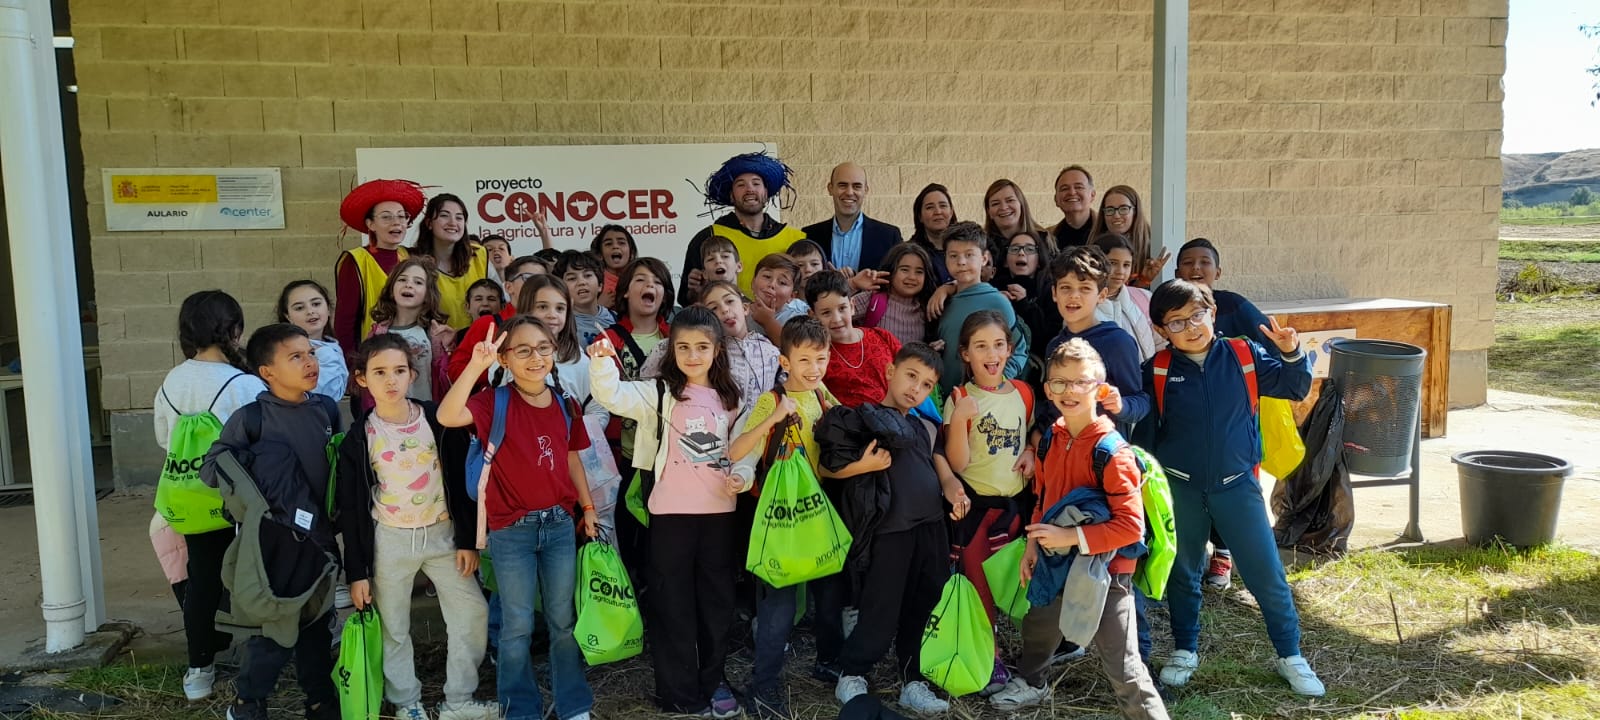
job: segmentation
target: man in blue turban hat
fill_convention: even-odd
[[[752,295],[751,285],[757,263],[768,254],[785,252],[791,244],[806,237],[804,232],[773,219],[765,211],[770,198],[791,186],[792,171],[777,158],[764,151],[738,155],[731,158],[707,179],[705,190],[707,204],[714,207],[730,207],[732,211],[723,215],[697,234],[689,243],[682,268],[683,279],[678,298],[680,306],[694,304],[703,285],[710,281],[723,278],[707,278],[703,270],[702,244],[714,235],[729,239],[738,251],[743,268],[736,278],[737,284],[747,296]]]

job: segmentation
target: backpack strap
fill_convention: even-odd
[[[622,347],[627,350],[627,356],[619,356],[618,360],[628,377],[635,379],[648,356],[632,337],[632,333],[623,328],[620,323],[612,325],[608,330],[621,340]]]
[[[1259,394],[1258,381],[1255,368],[1255,358],[1247,340],[1240,338],[1230,338],[1226,340],[1238,361],[1242,371],[1250,403],[1252,416],[1259,415]]]
[[[1106,468],[1116,453],[1126,448],[1131,447],[1118,432],[1113,431],[1103,436],[1096,443],[1092,452],[1092,459],[1094,475],[1101,490],[1105,492],[1104,473]],[[1144,468],[1140,466],[1141,474],[1140,485],[1142,485],[1142,472]]]
[[[1171,349],[1164,349],[1157,352],[1152,359],[1153,385],[1153,392],[1158,416],[1164,413],[1164,397],[1167,379],[1172,359]]]
[[[226,381],[222,385],[207,406],[206,412],[211,412],[215,404],[233,381],[249,373],[239,372],[232,376]],[[166,396],[164,384],[162,390],[163,399],[167,399],[169,406],[173,407],[176,413],[176,408]]]
[[[240,409],[244,416],[244,427],[247,439],[252,446],[260,441],[263,421],[263,413],[259,401],[247,404]]]
[[[659,451],[663,436],[663,426],[666,425],[666,418],[664,409],[665,387],[664,383],[660,378],[656,378],[655,383],[657,391],[657,404],[656,408],[658,421],[655,430],[655,439],[658,452]]]
[[[571,433],[572,425],[571,411],[569,407],[569,402],[576,402],[571,401],[561,388],[552,385],[553,397],[555,403],[560,410],[566,427],[569,441]]]
[[[1034,397],[1032,389],[1028,384],[1017,379],[1010,380],[1021,396],[1025,407],[1024,435],[1026,435],[1026,429],[1031,426],[1033,421],[1034,401]]]
[[[507,421],[507,414],[510,397],[510,386],[500,386],[494,389],[495,395],[494,410],[487,446],[484,451],[484,462],[486,466],[491,465],[499,447],[504,439]]]

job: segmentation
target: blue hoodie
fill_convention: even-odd
[[[1219,337],[1244,337],[1269,350],[1276,351],[1276,345],[1260,330],[1260,326],[1270,326],[1270,321],[1257,307],[1242,295],[1224,290],[1213,290],[1213,296],[1216,307],[1215,316],[1215,334]]]
[[[1013,307],[1009,299],[990,284],[979,282],[975,286],[955,292],[947,302],[937,328],[938,338],[944,340],[945,346],[942,355],[944,362],[940,379],[941,392],[947,396],[952,388],[964,382],[965,370],[960,354],[959,339],[961,327],[967,316],[982,310],[994,310],[1002,315],[1010,328],[1013,342],[1012,353],[1003,370],[1004,377],[1016,378],[1023,370],[1027,362],[1029,346],[1027,339],[1022,336]]]
[[[1044,356],[1047,374],[1049,358],[1061,344],[1075,337],[1082,337],[1099,354],[1106,369],[1106,381],[1117,389],[1122,396],[1123,410],[1121,414],[1113,416],[1118,432],[1126,438],[1131,438],[1133,427],[1151,411],[1151,400],[1140,380],[1140,351],[1132,336],[1112,321],[1103,321],[1078,334],[1065,327],[1047,346]],[[1035,428],[1050,428],[1059,416],[1059,412],[1052,402],[1037,403]],[[1048,432],[1042,442],[1048,442]]]
[[[1181,352],[1171,352],[1163,406],[1136,429],[1137,444],[1152,452],[1173,479],[1184,481],[1198,480],[1207,483],[1207,489],[1218,490],[1255,483],[1238,483],[1238,479],[1254,479],[1254,470],[1263,456],[1259,420],[1250,407],[1243,371],[1233,349],[1220,338],[1207,350],[1203,367]],[[1246,339],[1253,355],[1259,395],[1292,400],[1302,400],[1309,392],[1312,379],[1309,359],[1300,349],[1283,357]],[[1153,359],[1143,364],[1142,377],[1145,389],[1153,394]]]

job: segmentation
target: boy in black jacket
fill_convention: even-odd
[[[229,453],[249,472],[271,511],[271,517],[261,525],[259,544],[272,594],[282,597],[300,596],[320,580],[321,559],[337,552],[333,527],[325,509],[330,471],[326,447],[331,437],[341,428],[341,418],[332,400],[314,393],[320,368],[306,332],[290,323],[264,326],[253,333],[246,346],[246,360],[270,388],[253,402],[232,415],[207,455],[201,471],[204,482],[215,487],[225,481],[214,460]],[[299,618],[315,618],[301,625],[293,647],[286,647],[266,636],[251,637],[247,642],[236,683],[236,701],[226,710],[229,720],[265,720],[267,700],[284,665],[294,656],[299,684],[306,696],[305,715],[313,720],[336,720],[340,717],[336,691],[332,681],[331,629],[332,619],[331,592],[321,596],[326,607],[301,609]]]
[[[396,334],[380,334],[364,341],[354,356],[353,376],[375,399],[374,409],[357,417],[339,448],[337,467],[338,523],[344,538],[346,576],[354,605],[360,610],[375,604],[382,618],[385,696],[401,718],[429,718],[421,703],[422,688],[415,673],[414,651],[409,630],[412,585],[418,571],[425,573],[436,587],[448,637],[444,699],[438,710],[439,720],[482,720],[497,708],[472,699],[479,683],[478,668],[486,649],[487,605],[473,575],[480,561],[476,545],[476,504],[468,497],[463,480],[465,433],[440,426],[432,403],[407,398],[415,374],[408,341]]]

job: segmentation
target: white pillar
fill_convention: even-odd
[[[1149,206],[1152,232],[1151,256],[1159,256],[1164,249],[1174,252],[1186,241],[1187,76],[1189,11],[1188,0],[1154,0],[1152,144],[1152,186]],[[1164,269],[1162,279],[1169,278],[1176,265],[1175,257]]]
[[[84,376],[76,297],[63,301],[62,285],[75,295],[70,221],[66,213],[66,183],[47,0],[0,0],[0,111],[0,169],[4,179],[20,345],[24,366],[27,420],[40,559],[47,652],[59,652],[81,645],[86,631],[98,625],[103,610],[96,589],[99,574],[97,549],[85,553],[81,537],[98,539],[94,521],[92,487],[85,485],[89,468]],[[29,10],[42,16],[42,34],[38,22],[30,22]]]

